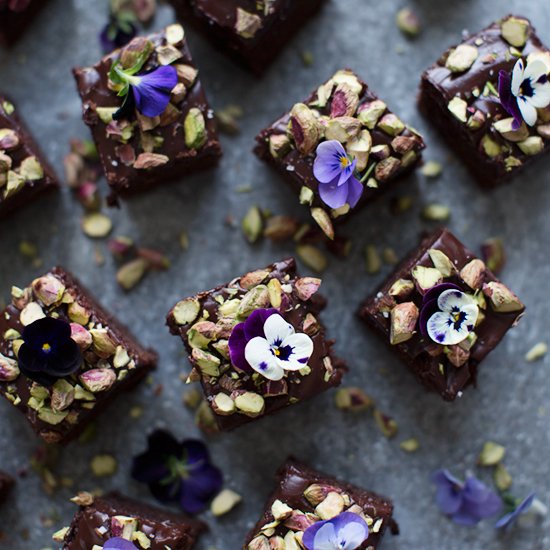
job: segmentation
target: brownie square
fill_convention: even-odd
[[[426,237],[420,244],[396,269],[379,290],[364,303],[359,312],[360,317],[369,325],[391,346],[420,382],[430,390],[438,393],[446,400],[453,401],[468,386],[475,383],[479,363],[496,347],[508,330],[517,324],[525,309],[520,300],[504,285],[500,282],[481,260],[477,258],[453,235],[446,229],[441,229]],[[420,330],[423,305],[432,313],[427,304],[431,288],[438,294],[446,288],[436,286],[450,283],[474,300],[478,307],[477,321],[465,340],[453,345],[442,345]]]
[[[20,117],[14,104],[5,97],[0,95],[0,219],[12,213],[18,208],[32,201],[41,193],[56,188],[58,183],[54,173]]]
[[[391,187],[393,182],[412,171],[421,160],[421,152],[425,147],[422,137],[400,120],[369,88],[358,76],[347,69],[338,72],[309,96],[303,103],[299,103],[256,137],[257,144],[255,151],[258,157],[275,168],[294,189],[302,204],[325,211],[329,220],[319,224],[327,234],[326,225],[332,226],[332,220],[344,221],[355,211]],[[349,204],[332,211],[321,199],[318,190],[319,183],[314,175],[313,168],[318,143],[329,140],[342,142],[348,156],[358,161],[356,167],[364,186],[361,197],[354,209],[350,209]]]
[[[5,501],[9,493],[13,487],[15,483],[14,479],[6,473],[0,470],[0,506]]]
[[[137,548],[152,550],[190,550],[206,527],[203,523],[172,512],[135,501],[112,491],[104,497],[94,497],[87,493],[82,493],[72,500],[80,504],[80,508],[63,538],[62,550],[74,550],[102,548],[108,539],[117,537],[132,541]]]
[[[117,50],[106,56],[93,67],[73,69],[74,74],[83,105],[83,118],[91,130],[107,180],[112,190],[111,202],[115,202],[118,196],[125,196],[187,175],[199,169],[205,169],[216,165],[221,153],[213,112],[208,103],[181,26],[176,24],[146,38],[153,44],[153,49],[139,75],[155,70],[162,66],[171,65],[177,69],[178,83],[171,93],[171,99],[166,109],[160,116],[148,117],[131,108],[118,120],[113,120],[113,116],[125,101],[113,90],[109,75],[111,66],[143,39],[137,38],[121,50]]]
[[[227,0],[220,2],[209,0],[171,0],[179,19],[184,22],[193,24],[217,47],[257,74],[264,72],[288,42],[321,8],[326,0],[299,0],[290,2],[286,0]]]
[[[492,188],[515,176],[527,164],[548,151],[550,134],[550,108],[539,109],[537,123],[531,127],[524,123],[519,130],[513,131],[511,127],[512,118],[499,101],[498,90],[499,71],[511,72],[519,58],[527,62],[536,59],[544,60],[550,72],[550,52],[541,42],[529,20],[522,17],[509,15],[476,34],[467,38],[458,46],[448,49],[437,62],[423,73],[420,88],[419,106],[428,120],[436,126],[451,147],[461,158],[481,186],[485,188]]]
[[[9,46],[13,44],[20,36],[38,13],[46,4],[48,0],[0,0],[0,45]]]
[[[273,264],[265,268],[248,273],[225,284],[178,302],[167,316],[167,323],[172,334],[181,336],[193,368],[190,380],[200,380],[206,398],[211,407],[220,430],[229,430],[312,397],[339,384],[346,369],[344,362],[334,356],[332,349],[334,341],[326,339],[325,330],[319,319],[319,314],[325,305],[325,300],[316,293],[321,281],[310,277],[301,278],[297,275],[295,260],[291,258]],[[313,344],[313,352],[301,370],[285,371],[284,377],[277,381],[269,380],[257,372],[240,369],[231,358],[229,342],[235,326],[246,321],[255,311],[275,308],[280,316],[292,326],[293,332],[308,334]]]
[[[293,459],[289,459],[278,471],[276,481],[276,488],[267,503],[264,514],[248,535],[243,550],[255,550],[259,548],[302,548],[300,542],[307,527],[323,520],[328,520],[344,512],[356,513],[366,521],[369,528],[369,537],[357,550],[378,549],[385,531],[388,527],[396,535],[398,531],[397,526],[393,519],[393,505],[391,500],[321,473]],[[289,541],[287,546],[276,546],[280,540]]]
[[[90,294],[71,274],[57,266],[45,275],[36,279],[27,288],[12,287],[12,300],[0,316],[0,394],[25,415],[35,433],[49,443],[65,443],[74,438],[122,392],[133,387],[157,366],[155,353],[140,346],[125,328],[99,305]],[[43,317],[60,319],[71,324],[71,337],[78,345],[82,353],[81,364],[73,374],[56,380],[52,385],[37,383],[22,373],[18,363],[18,355],[23,342],[23,329]]]

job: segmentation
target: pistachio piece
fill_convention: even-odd
[[[282,158],[291,151],[291,145],[290,140],[286,134],[273,134],[269,136],[269,149],[270,153],[273,158]]]
[[[13,359],[6,357],[0,353],[0,382],[11,382],[15,380],[19,376],[20,372],[17,362]]]
[[[396,436],[398,432],[398,427],[396,421],[392,418],[384,414],[376,408],[373,414],[376,423],[381,432],[386,438],[390,439]]]
[[[529,21],[525,19],[513,17],[510,17],[501,22],[501,35],[509,44],[517,48],[522,48],[526,44],[530,28]]]
[[[330,116],[332,118],[355,115],[359,102],[359,94],[351,88],[347,83],[339,83],[337,86],[332,96]]]
[[[445,278],[450,277],[454,273],[456,269],[454,265],[445,253],[440,250],[436,249],[430,249],[428,252],[434,266]]]
[[[380,118],[387,109],[387,105],[383,101],[379,100],[374,100],[359,107],[357,116],[361,123],[365,126],[370,130],[374,129]]]
[[[12,129],[4,128],[0,128],[0,149],[5,151],[9,151],[14,149],[18,147],[20,143],[19,135]]]
[[[68,381],[61,379],[56,381],[52,388],[51,403],[51,407],[54,412],[63,411],[71,405],[75,398],[75,389]]]
[[[197,317],[199,313],[200,309],[200,305],[199,301],[195,298],[188,298],[177,303],[172,310],[172,314],[173,318],[178,325],[184,325],[193,322]]]
[[[396,136],[402,133],[405,128],[404,124],[396,115],[392,113],[388,113],[381,118],[376,126],[380,129],[391,136]]]
[[[464,365],[468,360],[470,356],[470,351],[461,346],[457,345],[446,347],[445,354],[450,363],[454,366],[458,368]]]
[[[301,204],[306,205],[311,205],[313,201],[314,195],[313,191],[308,187],[304,186],[302,186],[300,190],[300,195],[299,199]]]
[[[106,391],[116,382],[116,375],[114,370],[107,368],[97,368],[86,371],[79,376],[80,381],[86,390],[95,393]]]
[[[498,444],[491,441],[488,441],[484,443],[481,453],[480,451],[477,462],[482,466],[494,466],[501,462],[505,455],[506,450],[503,446]]]
[[[170,44],[159,46],[156,49],[158,62],[163,66],[170,65],[179,59],[183,58],[183,53],[177,48]]]
[[[57,425],[64,421],[68,415],[68,411],[54,411],[50,408],[46,407],[38,408],[38,418],[44,422],[51,425]]]
[[[90,462],[90,468],[94,476],[99,477],[108,477],[113,475],[117,471],[118,465],[116,458],[109,454],[99,454],[94,456]]]
[[[373,275],[377,274],[380,270],[382,264],[379,252],[375,246],[370,244],[365,247],[365,262],[366,270],[369,275]]]
[[[212,407],[215,413],[221,416],[227,416],[231,415],[235,412],[236,408],[235,403],[231,397],[223,393],[219,393],[214,396],[212,403]]]
[[[142,279],[145,275],[149,267],[148,261],[143,258],[139,257],[128,262],[121,266],[117,272],[116,277],[118,283],[124,290],[128,291],[135,287]]]
[[[302,328],[303,332],[308,335],[311,336],[315,335],[320,329],[320,323],[313,314],[307,313],[303,323]]]
[[[508,313],[520,311],[524,308],[523,304],[515,294],[510,289],[500,282],[492,282],[483,285],[483,292],[490,300],[494,310],[499,313]]]
[[[78,323],[71,323],[71,338],[77,343],[81,350],[85,350],[91,346],[93,341],[92,336],[88,330]]]
[[[445,66],[452,72],[457,73],[464,72],[470,69],[479,55],[478,49],[474,46],[466,44],[462,44],[453,49],[447,58]]]
[[[345,504],[344,498],[340,493],[336,492],[329,492],[324,500],[316,506],[315,511],[316,515],[323,520],[329,520],[339,515],[343,511]]]
[[[279,521],[279,522],[283,521],[287,519],[292,515],[293,509],[286,504],[281,501],[277,499],[273,503],[271,507],[271,512],[273,516],[275,521]]]
[[[321,137],[321,134],[317,118],[311,109],[303,103],[299,103],[294,105],[290,113],[290,131],[297,149],[303,154],[307,155],[312,153],[315,149]]]
[[[450,209],[446,206],[441,204],[433,203],[424,207],[421,212],[421,217],[428,221],[435,221],[440,222],[448,220],[450,217]]]
[[[274,278],[269,281],[267,286],[268,290],[269,300],[272,307],[277,308],[281,306],[282,301],[282,297],[283,291],[282,286],[279,280]]]
[[[180,44],[184,39],[184,31],[183,27],[179,24],[170,24],[166,29],[165,34],[168,44],[175,45]]]
[[[214,498],[211,504],[210,509],[213,515],[217,517],[224,515],[231,511],[235,506],[241,502],[242,498],[239,494],[229,489],[224,489]]]
[[[411,438],[406,440],[405,440],[400,443],[400,447],[406,452],[411,453],[415,452],[419,449],[420,445],[417,439],[415,438]]]
[[[529,156],[540,154],[544,149],[544,143],[542,137],[538,136],[531,136],[526,139],[517,143],[518,146],[523,153]]]
[[[34,280],[31,286],[36,297],[46,306],[50,306],[60,301],[66,288],[63,283],[53,275],[47,275]]]
[[[248,290],[257,285],[261,283],[267,278],[270,273],[270,270],[255,270],[257,271],[250,272],[246,274],[240,278],[239,283],[241,287]]]
[[[475,110],[473,114],[468,118],[467,123],[468,128],[472,130],[476,130],[482,127],[485,122],[486,118],[484,113],[479,110]]]
[[[219,358],[208,352],[198,348],[193,348],[191,356],[193,363],[197,365],[203,375],[215,377],[218,377],[220,373],[219,369],[221,362]]]
[[[538,134],[544,139],[549,140],[550,138],[550,124],[546,124],[538,125],[536,128]],[[0,172],[1,170],[1,164],[0,165]],[[1,159],[0,162],[1,163]]]
[[[428,290],[442,281],[442,274],[438,269],[434,268],[417,265],[413,269],[411,273],[412,276],[415,281],[417,286],[422,293],[424,293]]]
[[[368,130],[362,130],[358,136],[350,139],[346,145],[346,151],[353,159],[357,161],[356,169],[360,172],[366,169],[368,162],[369,156],[372,146],[372,136]]]
[[[306,301],[310,299],[318,290],[321,285],[322,280],[318,278],[308,277],[303,277],[296,280],[295,285],[295,289],[297,294],[300,299]]]
[[[249,12],[239,7],[237,9],[235,26],[234,28],[236,33],[243,38],[250,39],[254,37],[257,32],[262,26],[262,20],[260,16]]]
[[[370,409],[374,404],[374,400],[361,389],[357,387],[347,387],[345,388],[340,388],[335,395],[335,403],[337,408],[354,412],[361,412]]]
[[[529,136],[529,131],[526,124],[522,122],[520,128],[516,130],[513,129],[514,118],[511,117],[509,118],[502,119],[493,123],[494,129],[502,135],[502,137],[512,142],[520,142],[526,140]]]
[[[327,124],[325,131],[325,138],[328,140],[336,140],[341,143],[345,143],[357,136],[358,136],[361,130],[361,122],[356,118],[348,116],[342,116],[336,118],[330,119]]]
[[[178,77],[178,81],[183,83],[187,89],[191,88],[197,79],[198,71],[195,67],[185,64],[175,64],[174,66],[176,69]]]
[[[493,473],[493,477],[495,485],[499,491],[507,491],[511,487],[513,480],[510,474],[502,463],[498,463],[495,468]]]
[[[483,242],[481,246],[481,252],[488,269],[497,275],[502,269],[506,261],[506,256],[502,239],[498,238],[491,238]]]
[[[26,181],[36,181],[42,179],[44,175],[43,167],[35,156],[29,156],[22,161],[19,169],[19,173],[22,178]]]
[[[418,138],[415,136],[401,136],[396,137],[392,140],[391,145],[394,151],[402,155],[415,151],[413,151],[418,142]]]
[[[262,234],[263,228],[263,218],[260,209],[256,206],[251,206],[241,223],[243,233],[248,242],[252,244],[256,242]]]
[[[334,240],[334,230],[332,222],[330,217],[328,213],[322,208],[317,207],[313,207],[311,210],[311,215],[317,223],[324,233],[330,240]]]
[[[487,134],[482,137],[480,144],[483,151],[489,158],[494,158],[499,156],[502,151],[502,147],[493,139]]]
[[[486,267],[483,261],[479,259],[473,259],[461,269],[460,276],[467,285],[474,290],[480,289],[484,280],[486,271]]]
[[[10,170],[7,175],[7,179],[5,184],[4,195],[5,199],[19,192],[25,185],[25,179],[19,174],[12,170]]]
[[[468,105],[466,101],[456,95],[448,104],[448,110],[460,121],[466,123],[467,121],[467,113]]]
[[[345,70],[340,70],[336,73],[334,75],[331,80],[337,85],[344,83],[348,85],[355,93],[360,94],[363,88],[363,86],[355,74],[351,70],[343,69]]]
[[[322,272],[328,267],[328,261],[325,255],[317,248],[311,245],[305,244],[296,247],[296,253],[306,266],[318,273]]]
[[[90,333],[92,337],[93,342],[92,343],[94,352],[100,357],[106,359],[110,357],[115,354],[116,350],[116,346],[110,335],[109,331],[106,329],[90,329]]]
[[[63,543],[65,540],[65,538],[70,529],[71,528],[67,526],[62,528],[57,531],[52,535],[52,539],[54,542]]]
[[[205,119],[203,114],[199,108],[193,107],[195,108],[190,109],[185,118],[184,124],[185,142],[187,147],[191,149],[199,149],[207,142],[207,136]]]
[[[263,397],[257,393],[249,392],[244,392],[236,397],[234,401],[236,406],[239,411],[247,416],[254,418],[263,414],[265,407],[265,402]]]
[[[290,239],[295,234],[298,229],[298,222],[295,218],[283,215],[279,215],[275,216],[272,216],[267,219],[266,225],[263,234],[263,236],[274,241],[284,241]]]
[[[420,21],[417,15],[409,8],[402,8],[397,12],[396,17],[396,24],[399,30],[404,34],[411,38],[413,38],[419,35],[421,31],[421,26]]]
[[[273,550],[271,546],[267,537],[263,535],[259,535],[252,540],[248,545],[247,550]]]
[[[23,326],[27,326],[31,324],[36,320],[46,317],[40,305],[36,302],[30,302],[25,306],[21,312],[20,317],[20,321]]]
[[[539,342],[528,351],[525,356],[525,360],[528,362],[533,362],[542,358],[547,354],[548,348],[547,344],[543,342]],[[1,355],[0,358],[0,380],[2,380],[1,369]]]
[[[442,172],[442,167],[441,163],[434,161],[429,161],[424,164],[421,171],[424,176],[428,178],[435,178],[439,176]]]
[[[404,302],[395,306],[391,311],[390,342],[393,345],[398,345],[411,339],[414,334],[416,325],[418,319],[419,313],[418,307],[412,302]]]
[[[406,279],[401,278],[394,282],[389,291],[390,296],[400,299],[406,298],[412,293],[414,289],[414,284],[412,280]]]
[[[104,238],[112,231],[112,222],[110,218],[99,212],[92,212],[85,215],[82,220],[82,229],[87,236],[91,238]]]
[[[129,42],[122,50],[120,56],[120,63],[124,69],[129,69],[140,63],[142,66],[154,50],[154,44],[148,39],[144,37],[136,37]]]
[[[122,368],[129,364],[131,360],[127,350],[123,346],[119,345],[116,350],[113,360],[113,366],[117,369]]]
[[[254,310],[267,307],[270,303],[268,289],[266,285],[261,284],[253,288],[245,294],[240,303],[237,310],[237,315],[240,317],[248,317]]]
[[[401,167],[401,160],[391,156],[382,160],[376,164],[374,173],[376,180],[380,181],[384,181],[388,180],[392,177],[398,172]]]

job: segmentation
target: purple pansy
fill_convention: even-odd
[[[515,508],[498,520],[495,526],[498,529],[502,528],[506,528],[514,524],[519,517],[524,514],[532,507],[535,500],[536,495],[537,494],[533,492],[520,502]]]
[[[419,318],[419,327],[422,335],[441,345],[454,345],[464,341],[474,329],[479,313],[479,307],[473,298],[462,291],[458,286],[451,283],[445,283],[434,286],[424,296]]]
[[[287,371],[296,371],[302,369],[307,363],[313,352],[313,342],[309,336],[303,333],[296,333],[294,327],[285,320],[276,309],[258,309],[251,314],[246,321],[235,326],[229,338],[229,346],[230,358],[234,366],[238,369],[245,372],[256,371],[268,380],[277,381],[282,379]]]
[[[548,77],[549,70],[545,63],[538,58],[525,65],[523,59],[518,59],[511,74],[503,70],[499,71],[498,88],[500,102],[505,109],[514,119],[512,128],[517,131],[524,121],[530,126],[535,126],[538,117],[537,109],[545,108],[550,105],[550,83]]]
[[[180,443],[169,432],[162,430],[156,430],[148,437],[148,450],[134,458],[132,469],[132,477],[138,481],[148,484],[150,490],[154,497],[163,502],[177,501],[182,509],[190,514],[196,514],[202,512],[207,507],[209,502],[221,489],[223,482],[223,476],[220,470],[211,464],[208,450],[204,443],[198,440],[185,440]]]
[[[132,542],[123,538],[118,537],[114,537],[109,539],[105,542],[103,546],[103,550],[135,550],[138,548]]]
[[[115,15],[111,15],[109,21],[102,30],[99,36],[101,46],[104,53],[109,53],[115,49],[123,47],[135,37],[137,33],[137,27],[129,20],[121,19]]]
[[[71,337],[71,327],[69,323],[60,319],[45,317],[35,321],[24,328],[22,335],[23,343],[19,349],[18,356],[18,365],[21,371],[26,377],[43,385],[48,386],[54,384],[56,380],[68,376],[78,370],[83,361],[80,349],[76,342]]]
[[[321,200],[331,208],[336,209],[348,204],[352,208],[356,206],[363,192],[363,185],[355,176],[356,160],[351,160],[341,143],[335,140],[329,140],[319,144],[316,151],[316,156],[313,167],[314,176],[319,182],[318,190]]]
[[[502,500],[497,494],[474,476],[470,476],[463,482],[454,477],[448,470],[438,470],[431,479],[437,487],[436,501],[442,513],[450,516],[453,521],[458,524],[471,526],[476,524],[483,519],[494,515],[502,510]]]
[[[303,535],[302,543],[307,550],[355,550],[361,547],[364,542],[368,539],[369,533],[368,525],[360,515],[350,512],[344,512],[331,519],[326,521],[320,521],[307,528]]]

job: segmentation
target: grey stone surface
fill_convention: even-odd
[[[147,344],[160,351],[160,365],[153,382],[165,386],[159,398],[146,383],[114,405],[97,423],[98,435],[89,445],[72,444],[63,450],[56,472],[75,479],[74,489],[62,489],[48,498],[34,473],[19,480],[15,496],[0,513],[0,528],[10,534],[8,547],[17,550],[53,547],[49,534],[69,522],[75,507],[67,501],[76,489],[117,488],[134,497],[150,500],[147,489],[128,478],[131,456],[144,449],[146,433],[155,426],[167,426],[180,437],[200,436],[191,413],[180,404],[184,386],[178,377],[189,369],[179,341],[164,328],[164,316],[176,300],[293,253],[291,245],[245,245],[238,229],[228,229],[223,220],[229,213],[239,220],[253,203],[280,213],[304,214],[281,180],[250,153],[255,133],[342,65],[357,70],[394,111],[425,134],[429,147],[425,157],[445,163],[444,174],[434,183],[416,175],[399,185],[397,192],[414,196],[414,209],[398,218],[388,213],[389,196],[362,211],[344,230],[354,239],[352,255],[345,261],[332,259],[322,285],[330,304],[323,318],[351,368],[344,384],[362,386],[399,423],[399,436],[391,442],[382,437],[369,414],[353,416],[334,409],[332,393],[209,442],[213,456],[226,475],[226,485],[244,495],[244,502],[228,516],[217,520],[206,514],[211,530],[198,547],[236,550],[261,512],[277,467],[290,453],[325,471],[394,498],[402,534],[385,540],[384,549],[549,549],[549,521],[530,531],[517,530],[498,536],[490,520],[473,529],[456,526],[440,515],[434,503],[429,473],[444,465],[460,476],[470,469],[489,482],[491,472],[475,468],[475,459],[484,441],[491,439],[507,446],[505,463],[514,477],[513,492],[519,497],[536,488],[542,501],[550,502],[548,406],[548,358],[528,365],[523,354],[537,342],[548,339],[549,222],[550,188],[549,164],[544,159],[512,184],[487,195],[481,192],[459,162],[415,109],[415,97],[421,71],[435,60],[446,47],[459,41],[463,28],[475,31],[510,11],[523,14],[533,19],[544,41],[550,43],[550,14],[546,0],[463,0],[459,2],[409,1],[424,21],[424,34],[412,43],[403,38],[394,26],[394,15],[402,1],[331,0],[322,15],[308,25],[261,81],[240,70],[197,35],[189,31],[191,47],[214,108],[237,102],[246,109],[240,136],[223,140],[225,155],[220,168],[139,197],[112,213],[116,234],[130,235],[143,244],[165,250],[173,261],[170,271],[151,275],[135,290],[127,295],[115,285],[115,265],[102,242],[92,242],[80,232],[81,208],[66,189],[0,223],[0,294],[7,299],[12,284],[23,285],[55,263],[68,267]],[[374,278],[365,275],[363,253],[366,243],[393,247],[400,256],[416,243],[419,232],[431,226],[418,218],[423,205],[436,201],[452,206],[451,229],[475,251],[486,237],[503,236],[509,259],[501,278],[527,303],[528,314],[482,365],[478,389],[471,389],[456,403],[448,404],[425,392],[387,349],[353,315],[358,304],[391,271],[389,266]],[[70,72],[72,65],[93,63],[100,54],[96,36],[105,19],[107,1],[52,0],[32,29],[10,54],[0,51],[0,89],[12,95],[40,144],[60,174],[70,136],[89,136],[80,118],[80,104]],[[0,468],[14,472],[26,464],[38,444],[20,414],[4,402],[0,404]],[[99,452],[112,452],[119,460],[119,470],[113,478],[99,481],[90,475],[89,460]],[[37,243],[44,268],[33,267],[17,250],[23,239]],[[399,441],[416,436],[422,447],[410,456],[399,449]],[[184,229],[190,233],[190,250],[181,252],[176,237]],[[314,53],[314,67],[303,68],[299,53],[307,49]],[[154,25],[158,28],[172,19],[171,9],[163,7]],[[136,421],[128,417],[131,406],[143,405],[145,414]],[[106,255],[106,265],[96,267],[93,256],[96,246]],[[52,526],[42,526],[41,517],[60,514]],[[239,185],[252,185],[249,195],[234,192]]]

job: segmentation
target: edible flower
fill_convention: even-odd
[[[130,11],[122,11],[118,13],[111,12],[109,16],[109,21],[102,30],[99,36],[100,42],[103,52],[107,54],[115,49],[122,47],[131,41],[137,34],[137,29],[135,25],[135,15]]]
[[[477,524],[483,519],[497,514],[502,508],[502,500],[497,494],[474,476],[470,476],[463,482],[454,477],[447,469],[441,469],[433,475],[432,480],[437,487],[436,502],[442,513],[446,514],[457,524],[472,526]]]
[[[150,490],[154,497],[163,502],[177,501],[182,509],[189,514],[197,514],[206,509],[210,500],[219,493],[223,483],[223,476],[220,470],[211,463],[208,450],[204,443],[198,440],[189,439],[179,443],[172,434],[164,430],[155,430],[148,438],[148,450],[134,458],[131,475],[137,481],[148,484]]]
[[[361,547],[364,542],[368,539],[369,531],[367,524],[360,515],[350,512],[344,512],[329,520],[315,523],[306,529],[303,536],[302,543],[307,550],[355,550]]]
[[[540,501],[536,497],[536,493],[532,492],[522,500],[516,499],[510,496],[505,496],[505,503],[511,508],[509,512],[499,519],[495,526],[498,529],[504,529],[513,525],[518,519],[520,524],[524,524],[524,526],[531,526],[538,516],[544,516],[547,512],[547,507]]]
[[[318,189],[320,197],[330,208],[337,209],[347,204],[352,208],[356,206],[363,192],[363,185],[355,176],[356,160],[351,159],[340,142],[336,140],[329,140],[319,144],[317,148],[313,168],[314,175],[319,183]]]
[[[479,313],[479,307],[472,297],[461,291],[459,287],[451,283],[445,283],[434,286],[424,296],[419,319],[419,327],[422,335],[431,339],[438,344],[445,345],[455,345],[465,340],[474,329]]]
[[[525,66],[524,61],[520,58],[516,63],[511,74],[503,70],[499,71],[498,88],[500,101],[505,110],[514,117],[513,130],[518,130],[524,121],[530,126],[535,126],[538,117],[537,110],[550,106],[550,84],[548,76],[549,70],[546,64],[538,58],[530,62]]]
[[[45,317],[35,321],[24,328],[22,336],[23,342],[18,353],[18,365],[21,371],[26,377],[48,387],[53,384],[59,379],[70,375],[80,368],[83,360],[79,346],[71,337],[71,327],[69,323],[60,319]]]
[[[284,376],[286,371],[298,371],[306,365],[313,352],[314,347],[313,342],[309,336],[303,333],[296,333],[294,327],[283,318],[276,309],[257,309],[250,315],[246,321],[235,326],[229,338],[230,359],[235,367],[244,372],[256,371],[269,380],[276,381],[281,380]]]
[[[103,550],[136,550],[137,548],[132,542],[123,538],[119,537],[114,537],[107,540],[103,546]]]

